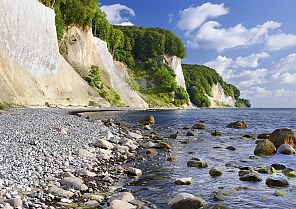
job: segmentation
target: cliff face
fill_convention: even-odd
[[[105,84],[116,91],[120,96],[125,105],[132,107],[148,107],[147,103],[139,96],[137,92],[132,89],[128,84],[129,80],[131,79],[128,74],[128,68],[122,63],[115,61],[112,56],[107,47],[107,43],[93,36],[91,30],[83,31],[75,27],[69,28],[66,33],[62,45],[63,54],[66,59],[81,76],[87,75],[92,65],[95,65],[99,67],[102,73],[102,78]]]
[[[104,106],[108,105],[104,100],[96,95],[96,94],[88,85],[59,54],[58,43],[56,36],[55,17],[54,11],[44,6],[36,0],[26,0],[25,4],[22,0],[0,0],[0,24],[1,28],[0,33],[0,85],[1,89],[0,96],[0,101],[4,101],[14,103],[28,105],[42,105],[46,102],[53,104],[64,105],[86,105],[92,100],[98,101]]]
[[[235,103],[236,103],[235,99],[233,97],[227,96],[224,93],[224,91],[220,83],[216,84],[215,83],[212,87],[212,97],[209,97],[209,99],[211,103],[211,107],[235,107]]]
[[[176,76],[176,81],[178,85],[186,90],[186,88],[185,79],[183,74],[182,63],[181,59],[176,56],[170,56],[166,55],[165,58],[165,60],[169,66],[173,69],[174,73]]]

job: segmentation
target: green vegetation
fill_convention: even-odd
[[[100,73],[99,67],[93,65],[89,74],[89,75],[84,78],[89,84],[89,85],[99,93],[99,95],[105,99],[113,106],[122,106],[124,105],[119,95],[114,91],[108,87],[103,84]],[[93,102],[89,105],[93,106]]]
[[[0,102],[0,110],[5,110],[10,109],[14,107],[13,105],[5,102]]]
[[[212,85],[220,83],[223,89],[226,96],[230,96],[236,99],[236,107],[250,107],[250,103],[249,100],[243,99],[240,98],[240,92],[235,86],[226,83],[223,79],[215,70],[205,66],[197,65],[183,65],[183,71],[186,83],[186,85],[190,98],[191,102],[199,107],[209,107],[211,103],[207,96],[212,96]]]
[[[137,62],[133,70],[131,72],[133,77],[140,83],[144,81],[146,86],[141,88],[138,84],[136,88],[137,88],[151,107],[155,107],[166,106],[170,107],[175,106],[179,107],[187,103],[188,105],[189,97],[186,91],[182,88],[178,86],[175,80],[175,76],[172,70],[168,66],[161,64],[154,59],[149,59],[143,63]]]

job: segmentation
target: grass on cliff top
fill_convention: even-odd
[[[6,110],[10,109],[14,107],[13,105],[5,102],[0,102],[0,110]]]

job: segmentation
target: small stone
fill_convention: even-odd
[[[136,168],[130,167],[126,169],[125,172],[127,174],[131,176],[142,176],[143,174],[141,170]]]
[[[242,181],[246,181],[255,182],[262,181],[262,178],[259,176],[260,175],[254,172],[253,172],[251,173],[250,173],[240,177],[239,179]]]
[[[282,171],[283,174],[290,178],[296,178],[296,170],[294,170],[286,169]]]
[[[108,200],[108,203],[110,203],[114,200],[121,200],[127,202],[131,202],[135,199],[133,195],[129,192],[119,192],[121,193],[117,193],[112,195],[111,196]]]
[[[192,159],[188,161],[187,164],[188,167],[194,167],[203,168],[207,168],[208,166],[209,165],[205,162],[200,161],[198,160]]]
[[[84,183],[83,185],[83,181],[79,178],[73,177],[65,177],[60,181],[61,185],[62,185],[68,189],[72,188],[77,190],[84,191],[88,190],[88,188]]]
[[[114,148],[113,144],[109,142],[106,140],[102,139],[98,139],[95,143],[95,146],[96,148],[107,149],[107,150],[112,149]]]
[[[105,197],[101,195],[99,195],[93,194],[88,193],[84,194],[84,196],[85,200],[86,199],[100,201],[104,199]]]
[[[188,193],[178,193],[174,198],[169,201],[168,205],[173,209],[196,209],[201,208],[201,207],[206,205],[207,204],[206,201],[201,198],[198,197]]]
[[[21,199],[22,198],[17,197],[16,198],[8,199],[7,201],[10,205],[11,206],[15,208],[21,208],[23,204],[23,203]]]
[[[243,134],[243,138],[245,138],[249,139],[253,138],[253,136],[249,134],[245,134],[244,136]]]
[[[147,149],[146,152],[147,155],[156,156],[158,153],[156,150],[151,148],[152,149]]]
[[[119,200],[113,200],[110,204],[109,209],[136,209],[136,206],[133,205],[125,201]]]
[[[87,150],[85,149],[81,149],[80,147],[76,153],[77,156],[81,158],[94,158],[94,154],[93,154]]]
[[[67,198],[62,198],[60,201],[63,203],[72,203],[72,200],[71,200]]]
[[[156,146],[156,148],[163,149],[168,149],[168,150],[173,148],[167,143],[163,142],[159,142]]]
[[[188,178],[177,178],[174,183],[178,185],[191,185],[192,183],[192,178],[190,177]]]
[[[214,136],[221,136],[222,134],[222,133],[215,130],[211,135]]]
[[[206,126],[205,125],[201,123],[198,123],[194,125],[191,127],[191,129],[204,130],[206,129]]]
[[[215,201],[224,201],[225,199],[225,198],[222,192],[219,192],[215,191],[211,193],[210,198],[214,200]]]
[[[260,167],[257,169],[255,170],[259,173],[270,174],[272,174],[276,172],[276,168],[275,170],[272,166],[262,166],[264,167]]]
[[[270,133],[265,133],[257,135],[257,139],[269,139],[270,135]]]
[[[276,151],[276,149],[274,145],[271,141],[267,140],[264,140],[260,142],[256,145],[254,152],[255,155],[274,155]]]
[[[240,177],[254,172],[253,170],[240,170],[238,173],[238,174]]]
[[[228,207],[223,205],[218,204],[214,204],[210,203],[200,208],[201,209],[230,209]]]
[[[188,131],[186,135],[187,136],[194,136],[194,134],[192,132]]]
[[[140,118],[139,122],[143,125],[150,125],[155,124],[155,118],[151,115],[145,115],[147,116],[142,116],[144,117]]]
[[[167,158],[167,161],[172,162],[176,162],[176,160],[177,160],[175,156],[171,156]]]
[[[244,121],[238,121],[231,123],[226,126],[227,128],[231,128],[240,129],[247,128],[248,126],[246,122]]]
[[[270,177],[266,179],[266,185],[270,187],[288,187],[289,185],[289,184],[287,180],[281,177]]]
[[[94,177],[96,176],[96,173],[92,172],[82,169],[78,169],[77,171],[76,169],[76,173],[81,176]]]
[[[282,164],[273,164],[270,166],[277,170],[285,170],[286,168],[286,166]]]
[[[228,150],[235,151],[236,149],[236,148],[232,146],[229,146],[225,148]]]
[[[169,138],[173,139],[177,139],[179,132],[178,130],[176,133],[170,135]]]
[[[295,154],[296,152],[294,148],[288,144],[281,144],[277,150],[277,152],[282,154],[291,155]]]
[[[52,194],[59,197],[64,197],[69,198],[73,196],[75,194],[71,192],[63,189],[56,186],[51,187],[48,191],[48,193]]]
[[[274,193],[275,196],[283,196],[287,193],[284,191],[280,190],[276,190]]]
[[[135,133],[133,132],[129,132],[127,136],[129,138],[139,140],[143,138],[144,137],[140,134]]]
[[[216,177],[224,175],[223,174],[223,172],[216,166],[215,166],[211,168],[209,172],[209,173],[212,177]]]
[[[143,147],[147,149],[150,148],[154,147],[156,144],[152,142],[148,142],[144,144]]]

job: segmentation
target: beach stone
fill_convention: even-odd
[[[292,178],[296,178],[296,170],[288,169],[286,169],[282,171],[283,174],[288,177]]]
[[[225,199],[225,197],[222,192],[213,191],[210,195],[210,198],[214,200],[215,201],[224,201]]]
[[[13,209],[15,208],[10,205],[11,204],[6,203],[1,209]]]
[[[119,200],[113,200],[110,204],[109,209],[136,209],[136,206],[133,205],[125,201]]]
[[[167,158],[167,161],[172,162],[176,162],[177,158],[175,156],[171,156]]]
[[[275,196],[285,196],[286,192],[281,190],[276,190],[274,193]]]
[[[142,146],[147,149],[150,148],[154,147],[156,144],[152,142],[150,142],[150,141],[146,143]]]
[[[170,208],[175,209],[198,209],[207,204],[206,201],[201,198],[188,193],[178,193],[174,198],[170,200],[168,204]]]
[[[246,181],[255,182],[262,181],[262,179],[259,175],[258,173],[253,172],[248,174],[247,174],[240,177],[239,179],[242,181]]]
[[[231,123],[226,126],[228,128],[232,128],[239,129],[248,128],[248,126],[246,122],[244,121],[238,121]]]
[[[272,174],[276,172],[276,170],[271,166],[263,166],[258,168],[255,170],[259,173],[268,174]]]
[[[229,146],[225,148],[228,150],[233,151],[237,150],[236,149],[236,148],[232,146]]]
[[[279,153],[287,155],[292,155],[296,153],[295,149],[293,147],[288,144],[282,144],[278,147],[277,152]]]
[[[113,144],[109,142],[106,140],[102,139],[98,139],[95,143],[95,147],[97,148],[106,149],[112,149],[114,148]]]
[[[121,200],[126,202],[130,202],[134,200],[135,199],[133,195],[129,192],[119,192],[121,193],[117,193],[112,195],[111,196],[108,200],[108,203],[110,203],[114,200]]]
[[[130,167],[126,169],[125,172],[127,174],[133,176],[142,176],[143,174],[141,170],[136,168]]]
[[[79,178],[73,177],[64,177],[60,182],[62,186],[68,189],[70,189],[70,188],[82,191],[84,191],[88,190],[88,188],[84,183],[83,185],[83,181]]]
[[[187,136],[194,136],[194,134],[192,132],[188,131],[186,135]]]
[[[187,164],[188,167],[194,167],[203,168],[207,168],[208,166],[209,165],[205,162],[203,162],[199,160],[192,159],[188,161]]]
[[[230,209],[228,207],[223,205],[218,204],[214,204],[210,203],[200,208],[201,209]]]
[[[76,155],[81,158],[94,158],[94,154],[89,151],[85,149],[81,149],[81,148],[77,150]]]
[[[109,130],[105,130],[107,131],[102,132],[102,134],[105,138],[106,137],[107,140],[110,140],[111,138],[115,138],[114,137],[113,133]]]
[[[96,173],[89,171],[88,171],[84,169],[79,169],[74,172],[81,176],[95,177],[96,175]]]
[[[219,132],[215,130],[211,135],[214,136],[221,136],[222,134],[222,132]]]
[[[71,198],[74,194],[74,193],[63,189],[56,186],[51,187],[48,191],[48,193],[52,194],[56,196],[61,197]]]
[[[269,140],[274,144],[276,148],[279,148],[281,144],[288,144],[295,148],[296,144],[296,138],[293,131],[291,129],[287,129],[285,128],[283,129],[277,129],[270,134]]]
[[[7,203],[11,204],[9,205],[15,208],[21,208],[23,204],[23,200],[22,202],[21,198],[17,197],[16,198],[12,198],[7,200]]]
[[[85,199],[93,200],[100,201],[104,199],[105,197],[101,195],[98,195],[89,193],[85,193],[84,196]]]
[[[270,177],[268,178],[267,178],[265,183],[266,183],[267,186],[272,187],[288,187],[289,185],[288,181],[285,179],[281,177]]]
[[[156,146],[156,148],[163,149],[172,149],[172,147],[167,143],[163,142],[159,142]]]
[[[147,149],[146,152],[147,155],[155,156],[158,155],[158,151],[157,153],[156,149],[150,148],[151,149]]]
[[[206,126],[205,125],[201,123],[196,123],[198,124],[194,124],[191,128],[192,129],[201,130],[205,130],[206,128]]]
[[[212,177],[216,177],[224,175],[223,174],[223,172],[216,166],[215,166],[211,168],[209,172],[209,173]]]
[[[179,132],[178,130],[176,133],[170,135],[169,138],[173,139],[177,139]]]
[[[265,133],[257,135],[257,139],[269,139],[269,138],[271,134],[269,133]]]
[[[178,185],[191,185],[192,183],[192,178],[190,177],[186,178],[177,178],[174,183]]]
[[[238,174],[240,177],[254,172],[253,170],[240,170],[238,173]]]
[[[268,140],[264,140],[262,141],[256,145],[254,152],[255,155],[274,155],[276,151],[276,148],[272,142]]]
[[[135,133],[133,132],[129,132],[127,136],[127,137],[132,139],[139,140],[143,138],[144,137],[140,134]]]
[[[144,117],[140,118],[139,122],[143,125],[150,125],[155,124],[155,120],[154,116],[150,115],[145,115],[147,116],[142,116]]]
[[[243,138],[245,138],[249,139],[253,138],[253,136],[249,134],[245,134],[244,136],[243,134]]]
[[[286,168],[287,167],[283,164],[273,164],[270,166],[277,170],[285,170]]]
[[[84,208],[98,208],[100,205],[100,203],[94,200],[91,200],[84,203]]]

